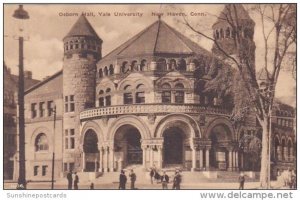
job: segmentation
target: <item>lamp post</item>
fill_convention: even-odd
[[[23,49],[24,38],[20,33],[18,38],[19,44],[19,70],[18,91],[18,108],[19,118],[18,122],[19,138],[19,175],[17,189],[26,189],[26,177],[25,156],[25,140],[24,107],[24,78]],[[29,19],[29,16],[27,12],[23,9],[23,5],[19,5],[19,8],[14,12],[13,17],[15,18],[21,23],[25,20]],[[23,27],[19,27],[19,30],[21,34],[23,31]]]

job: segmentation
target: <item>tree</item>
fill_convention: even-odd
[[[225,49],[223,45],[216,39],[216,35],[212,37],[197,29],[184,16],[183,22],[189,29],[200,36],[209,40],[213,41],[215,49],[235,66],[238,72],[239,76],[242,80],[247,94],[246,98],[248,98],[254,110],[256,117],[262,128],[262,146],[261,159],[260,184],[262,188],[269,188],[270,176],[270,165],[269,161],[270,151],[271,117],[275,93],[275,89],[282,66],[283,59],[285,58],[288,51],[295,44],[296,38],[296,4],[261,4],[253,6],[251,10],[259,14],[261,21],[261,27],[263,36],[264,46],[263,52],[264,56],[264,63],[260,63],[266,72],[267,76],[267,83],[265,90],[260,90],[260,86],[256,77],[255,66],[255,58],[252,51],[253,47],[245,35],[249,37],[254,37],[252,32],[242,28],[242,20],[239,16],[240,12],[244,9],[241,4],[227,4],[218,19],[226,22],[232,31],[232,44],[235,49],[235,55],[229,50]]]

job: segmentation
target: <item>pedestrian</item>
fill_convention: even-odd
[[[162,189],[168,189],[169,178],[165,171],[164,170],[162,177],[161,175]]]
[[[239,179],[239,189],[241,190],[245,189],[244,188],[245,177],[243,171],[240,175],[238,181]]]
[[[73,180],[72,175],[72,171],[70,170],[67,175],[68,185],[68,189],[71,190],[72,188]]]
[[[119,178],[119,189],[124,189],[125,191],[126,187],[127,178],[124,171],[125,170],[121,170],[121,172]]]
[[[93,181],[90,185],[90,189],[93,190],[94,189],[94,185]]]
[[[160,174],[156,171],[158,170],[154,170],[154,178],[156,181],[157,184],[161,179],[161,177]]]
[[[153,180],[154,178],[155,172],[153,167],[151,167],[150,174],[151,184],[153,184]]]
[[[176,169],[175,174],[173,181],[173,189],[175,189],[179,190],[180,188],[181,180],[181,176],[178,170],[177,171]]]
[[[74,181],[74,189],[77,190],[78,190],[79,177],[78,176],[76,172],[73,174],[75,174]]]
[[[134,172],[132,168],[131,171],[129,175],[131,183],[131,189],[135,189],[136,174]]]

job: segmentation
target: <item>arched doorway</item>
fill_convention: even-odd
[[[184,136],[183,131],[179,128],[175,127],[171,127],[171,128],[166,129],[163,134],[164,141],[163,144],[163,150],[164,148],[163,155],[164,164],[165,166],[170,165],[183,164],[183,160]]]
[[[84,170],[88,172],[92,172],[97,171],[97,170],[99,166],[99,154],[98,143],[98,139],[97,135],[95,131],[91,129],[90,129],[85,133],[84,138],[84,142],[83,146],[84,158],[83,158],[85,163]]]
[[[210,138],[212,143],[212,147],[211,149],[209,158],[210,168],[220,170],[225,170],[229,167],[228,158],[228,148],[230,144],[231,138],[231,133],[229,129],[226,125],[222,124],[220,124],[213,127],[210,134]]]
[[[130,165],[143,164],[143,152],[141,146],[141,135],[138,129],[131,125],[122,125],[117,131],[115,135],[114,141],[115,149],[115,158],[118,164],[117,169],[121,169],[126,166]]]

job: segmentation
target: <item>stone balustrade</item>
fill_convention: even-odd
[[[208,107],[202,106],[195,104],[158,104],[132,104],[130,105],[123,105],[115,106],[101,107],[89,109],[85,110],[80,113],[80,119],[83,120],[105,116],[115,115],[136,114],[161,114],[176,113],[199,114],[212,114],[223,115],[227,116],[231,113],[227,110],[219,108]]]

